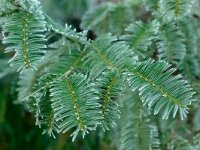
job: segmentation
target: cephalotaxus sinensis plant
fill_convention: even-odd
[[[63,26],[54,22],[42,9],[40,2],[36,0],[0,0],[1,25],[3,38],[2,42],[5,46],[5,53],[11,54],[8,62],[11,67],[6,67],[2,64],[0,78],[4,80],[10,73],[18,72],[17,78],[13,78],[17,84],[16,90],[18,94],[15,102],[22,105],[35,116],[36,120],[35,124],[42,128],[43,132],[53,136],[67,132],[71,132],[73,142],[79,134],[90,136],[90,131],[95,130],[101,134],[100,139],[106,138],[104,133],[109,133],[112,146],[122,150],[156,150],[160,149],[179,150],[200,150],[199,120],[200,122],[199,95],[200,86],[199,79],[200,68],[199,45],[199,19],[198,8],[194,7],[199,3],[194,0],[149,0],[137,1],[131,0],[103,2],[88,0],[92,7],[82,17],[80,25],[82,31],[78,32],[69,25]],[[94,34],[95,38],[89,38],[88,29]],[[141,11],[140,5],[147,10]]]

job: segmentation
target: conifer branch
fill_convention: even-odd
[[[49,85],[56,81],[64,77],[67,77],[71,72],[74,68],[72,66],[72,68],[60,76],[54,79],[52,82],[48,83],[44,86],[40,88],[34,92],[30,94],[21,100],[22,101],[26,100],[30,97],[42,90],[45,89],[45,88],[51,86]]]

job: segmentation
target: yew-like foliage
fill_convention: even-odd
[[[199,69],[200,65],[199,48],[199,14],[190,11],[194,0],[146,0],[134,2],[129,0],[117,2],[107,2],[97,3],[88,1],[93,7],[82,16],[80,26],[82,31],[78,32],[68,24],[64,26],[57,23],[44,12],[39,1],[35,0],[0,0],[0,22],[3,36],[2,41],[5,46],[5,53],[11,54],[8,63],[13,67],[0,68],[0,79],[4,79],[8,75],[12,73],[19,77],[13,79],[18,84],[15,90],[18,94],[15,102],[21,104],[36,117],[36,125],[43,129],[43,133],[47,133],[55,138],[58,134],[69,132],[73,142],[81,132],[83,139],[92,130],[101,133],[101,140],[108,138],[104,133],[108,133],[112,141],[111,145],[122,150],[151,150],[166,149],[173,150],[177,149],[198,150],[200,146],[198,130],[199,116]],[[141,18],[139,4],[146,8],[147,15]],[[91,38],[88,33],[88,29],[95,35]],[[191,118],[186,117],[192,109]],[[69,7],[75,5],[73,1]],[[77,1],[80,5],[85,3]]]

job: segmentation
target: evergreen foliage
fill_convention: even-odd
[[[91,8],[81,18],[79,32],[68,24],[62,25],[56,22],[42,10],[41,3],[37,0],[0,0],[0,21],[2,36],[2,43],[5,47],[6,58],[0,60],[0,78],[9,83],[13,91],[14,102],[21,105],[35,117],[35,124],[43,129],[43,133],[55,137],[66,132],[72,137],[73,145],[81,132],[83,138],[92,135],[93,131],[101,133],[100,141],[109,141],[109,135],[115,148],[123,150],[156,150],[163,149],[176,150],[199,150],[199,131],[196,122],[200,121],[199,115],[199,72],[200,60],[198,40],[200,36],[199,31],[199,15],[190,13],[192,5],[195,0],[146,0],[134,2],[130,0],[102,2],[95,1],[91,4]],[[89,6],[90,0],[72,1],[65,2],[71,11],[77,6],[83,11]],[[81,15],[74,10],[74,12],[67,12],[71,16]],[[11,80],[4,80],[12,75]],[[147,14],[140,15],[141,10]],[[99,135],[94,134],[95,138]]]
[[[32,3],[28,1],[23,3],[22,4],[21,10],[8,16],[7,17],[4,24],[2,26],[2,34],[4,35],[3,44],[9,44],[9,45],[5,50],[5,52],[8,52],[15,51],[15,55],[8,61],[13,65],[20,65],[19,69],[18,70],[20,71],[25,69],[26,68],[36,68],[36,62],[41,59],[42,55],[44,54],[44,50],[47,46],[42,43],[45,41],[45,36],[41,33],[45,31],[46,29],[45,27],[44,16],[43,16],[38,3]]]
[[[153,23],[148,24],[142,23],[144,22],[139,21],[134,24],[132,24],[125,29],[125,30],[130,33],[123,36],[122,37],[123,40],[127,41],[127,43],[133,50],[133,51],[139,55],[141,54],[144,58],[144,54],[141,52],[139,51],[146,51],[149,45],[151,45],[152,41],[155,37],[154,35],[158,32],[158,22],[155,20],[151,22]]]
[[[182,34],[178,28],[172,23],[169,25],[161,25],[159,29],[159,33],[157,35],[157,46],[159,54],[158,55],[159,58],[173,64],[177,64],[178,62],[184,58],[186,51],[184,43],[183,45],[183,40],[185,39],[181,38],[181,34]]]

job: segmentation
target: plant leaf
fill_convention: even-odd
[[[175,70],[174,68],[169,69],[170,65],[163,61],[154,62],[154,61],[149,59],[148,61],[145,61],[135,66],[129,66],[128,78],[127,80],[130,85],[132,88],[132,90],[139,88],[139,93],[144,105],[146,104],[150,107],[155,106],[154,110],[154,114],[156,114],[160,111],[163,106],[164,108],[163,119],[168,118],[171,111],[174,110],[173,115],[174,118],[176,114],[179,109],[180,116],[182,120],[186,115],[188,111],[188,105],[190,105],[193,100],[191,99],[194,93],[193,91],[192,93],[192,88],[188,85],[186,81],[181,79],[182,77],[181,75],[171,76],[172,74]]]
[[[148,46],[151,45],[152,41],[155,37],[155,35],[158,31],[159,23],[155,20],[148,24],[142,23],[144,22],[139,21],[134,24],[129,25],[125,30],[126,31],[129,33],[121,37],[121,39],[126,41],[127,44],[130,45],[131,49],[137,54],[144,57],[146,56],[142,53],[147,50]]]
[[[94,91],[90,88],[91,86],[85,76],[81,74],[75,74],[67,78],[63,78],[58,81],[52,83],[51,86],[50,93],[51,91],[50,97],[51,95],[52,106],[55,113],[54,112],[54,117],[59,123],[59,125],[58,125],[60,129],[63,133],[74,127],[78,128],[70,135],[73,136],[72,142],[73,141],[74,141],[79,131],[82,131],[83,138],[88,132],[88,130],[90,130],[94,129],[94,126],[98,124],[99,116],[99,111],[98,109],[99,105],[93,95]]]
[[[183,38],[182,39],[182,34],[179,29],[179,28],[175,26],[175,22],[174,24],[173,22],[169,25],[162,24],[159,29],[159,31],[157,35],[157,40],[158,56],[160,60],[164,60],[168,62],[168,63],[172,63],[176,64],[182,59],[183,59],[186,53],[186,51]]]
[[[35,69],[38,62],[39,61],[41,61],[45,52],[46,46],[44,43],[46,41],[45,36],[43,33],[46,29],[45,24],[44,17],[42,14],[41,10],[37,8],[39,6],[35,5],[33,5],[31,10],[27,11],[21,11],[14,13],[6,18],[6,22],[2,25],[3,29],[2,32],[4,36],[3,42],[1,43],[5,44],[9,44],[9,46],[7,47],[5,52],[10,52],[15,51],[15,55],[9,60],[10,65],[20,65],[18,71],[22,71],[29,68]]]

